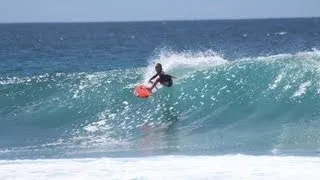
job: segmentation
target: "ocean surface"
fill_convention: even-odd
[[[0,179],[303,179],[320,179],[320,18],[298,19],[229,20],[90,23],[0,24]],[[132,94],[136,84],[145,83],[155,74],[154,65],[162,62],[165,72],[177,77],[172,88],[160,88],[150,99],[139,99]]]

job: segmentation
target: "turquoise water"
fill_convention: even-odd
[[[134,157],[164,155],[227,155],[232,154],[261,155],[291,155],[318,156],[319,144],[320,111],[319,96],[320,89],[319,72],[320,53],[318,49],[320,44],[319,19],[282,19],[278,20],[208,21],[164,22],[54,24],[0,24],[0,124],[0,159],[21,159],[127,157]],[[132,92],[136,84],[146,82],[154,73],[153,65],[158,62],[162,63],[165,71],[177,77],[172,88],[161,88],[151,99],[143,100],[136,98]]]

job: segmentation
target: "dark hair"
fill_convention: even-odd
[[[162,71],[163,69],[162,70],[162,65],[159,63],[158,62],[155,66],[155,69],[158,73],[158,71]]]
[[[160,68],[162,71],[162,65],[159,63],[157,63],[155,67],[158,68]]]

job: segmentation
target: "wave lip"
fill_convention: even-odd
[[[162,50],[157,56],[149,60],[149,64],[146,69],[146,71],[144,74],[143,82],[147,82],[150,78],[151,76],[155,74],[154,65],[157,63],[161,63],[165,72],[178,74],[176,76],[180,75],[184,75],[184,73],[188,70],[202,70],[207,69],[209,68],[227,63],[229,62],[222,57],[222,56],[215,52],[211,50],[210,50],[203,52],[187,52],[177,53],[175,52]],[[181,72],[182,70],[182,73],[178,73]]]

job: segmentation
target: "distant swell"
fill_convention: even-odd
[[[109,152],[122,153],[127,151],[150,152],[196,153],[200,151],[205,154],[220,153],[317,153],[319,147],[320,109],[320,75],[320,52],[316,50],[294,54],[282,54],[264,57],[251,57],[230,61],[211,51],[194,53],[189,52],[179,53],[165,51],[152,58],[148,67],[135,69],[127,69],[90,73],[62,73],[38,75],[31,77],[0,77],[0,106],[1,120],[0,135],[0,157],[15,156],[15,152],[24,152],[29,155],[39,153],[51,157],[67,157],[74,154],[78,155]],[[146,81],[154,72],[153,66],[155,62],[161,62],[167,72],[177,77],[172,88],[162,88],[149,100],[138,99],[131,94],[135,84]],[[39,133],[42,138],[37,140]]]

